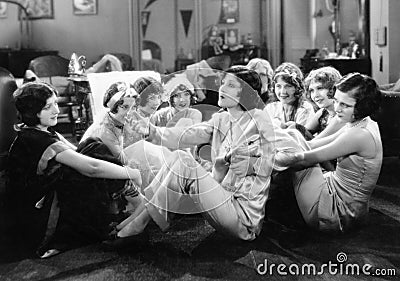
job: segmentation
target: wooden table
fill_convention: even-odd
[[[90,104],[88,98],[88,94],[90,93],[90,89],[89,82],[87,76],[71,76],[66,78],[73,83],[73,93],[75,97],[78,104],[78,118],[75,122],[75,126],[76,138],[79,140],[90,125],[93,121],[90,113]]]

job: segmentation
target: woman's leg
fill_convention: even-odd
[[[293,177],[293,182],[294,190],[296,198],[299,208],[306,223],[310,226],[314,228],[319,228],[319,211],[318,211],[321,192],[327,188],[327,184],[323,174],[322,170],[319,165],[315,165],[306,169],[295,171]],[[298,131],[294,130],[288,130],[289,134],[294,137],[301,147],[305,150],[309,150],[309,147],[304,137]]]
[[[234,236],[244,239],[249,239],[250,235],[247,229],[240,221],[233,202],[233,193],[227,191],[220,186],[194,159],[191,154],[181,151],[175,151],[173,160],[170,165],[164,165],[153,181],[145,191],[146,196],[149,201],[146,205],[146,209],[133,221],[120,231],[119,235],[124,236],[137,232],[143,226],[138,226],[143,218],[146,223],[146,216],[151,217],[159,226],[163,231],[169,227],[170,213],[194,213],[203,212],[211,225],[215,228],[229,233]]]

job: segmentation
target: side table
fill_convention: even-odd
[[[78,117],[75,121],[75,131],[78,142],[88,127],[92,123],[92,119],[90,115],[90,107],[88,97],[89,92],[90,94],[90,89],[89,82],[86,76],[71,76],[67,79],[73,83],[73,94],[76,99],[78,107]]]

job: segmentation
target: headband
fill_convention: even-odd
[[[125,83],[121,83],[121,84],[117,86],[118,90],[118,92],[112,96],[110,100],[107,103],[107,107],[109,108],[113,108],[117,102],[121,100],[122,98],[127,97],[137,98],[138,94],[137,93],[133,88],[127,87],[127,84]]]

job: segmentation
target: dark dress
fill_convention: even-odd
[[[15,251],[24,252],[42,252],[49,248],[59,244],[61,250],[86,242],[104,238],[107,232],[106,225],[110,222],[105,219],[100,219],[108,210],[111,199],[111,194],[123,188],[125,181],[121,180],[109,180],[88,178],[74,170],[55,161],[55,155],[70,148],[56,132],[51,129],[47,132],[28,127],[21,127],[9,151],[6,173],[7,178],[6,195],[7,231],[12,240],[11,244]],[[103,154],[112,159],[111,153],[103,148],[106,146],[97,141],[89,140],[81,149],[88,155],[96,149],[101,148]],[[93,149],[93,143],[97,144]]]

